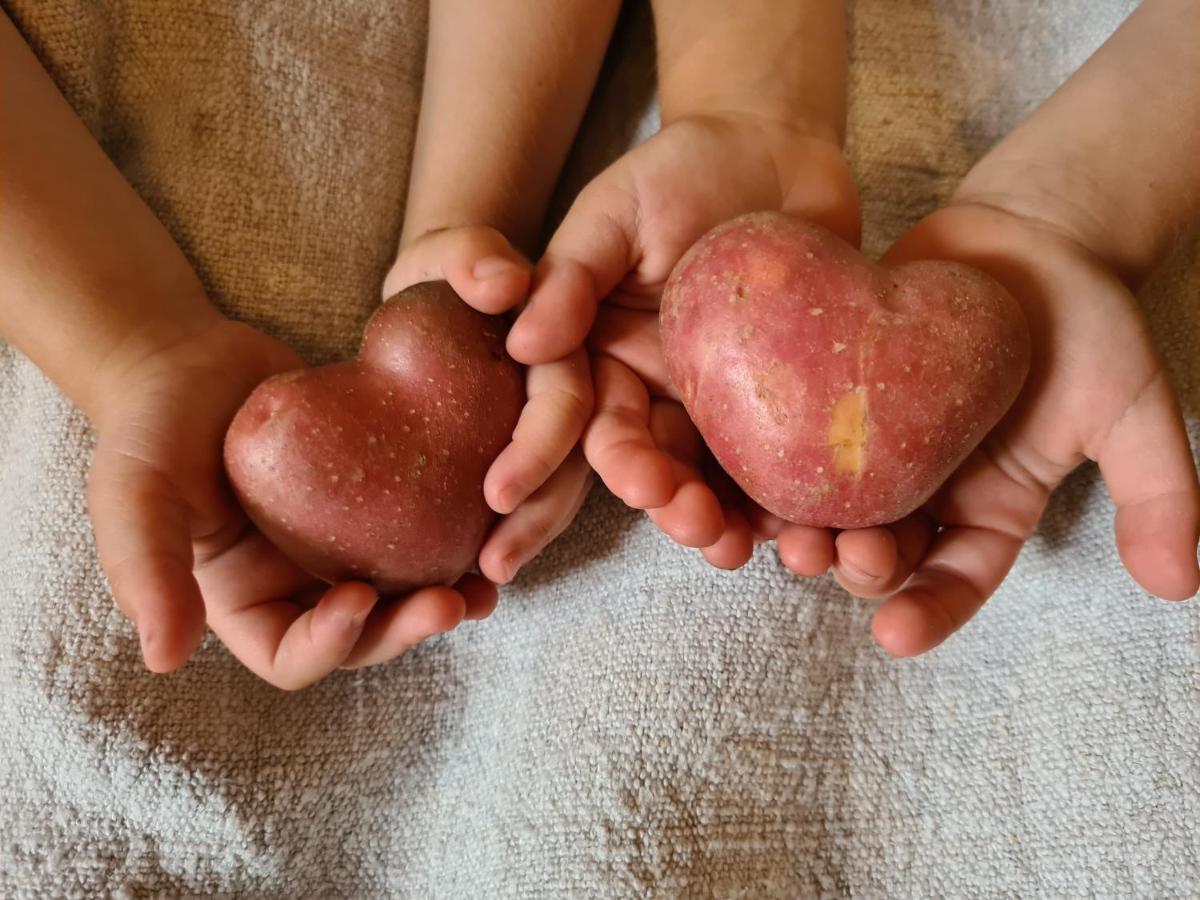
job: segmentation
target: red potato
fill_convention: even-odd
[[[671,380],[716,459],[748,495],[767,510],[793,523],[840,528],[866,527],[898,520],[924,503],[1000,419],[1018,395],[1029,368],[1030,338],[1019,305],[999,283],[962,263],[927,261],[890,268],[871,262],[827,230],[779,213],[754,213],[727,222],[702,237],[679,262],[665,287],[660,312],[663,349]]]
[[[359,357],[351,361],[276,375],[257,387],[234,418],[225,440],[225,465],[238,499],[253,522],[286,555],[311,574],[326,581],[363,580],[386,593],[454,582],[472,566],[494,518],[481,489],[487,469],[511,437],[524,401],[523,372],[504,352],[505,322],[472,310],[442,281],[412,286],[389,299],[368,321]]]

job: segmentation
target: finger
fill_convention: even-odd
[[[706,446],[699,432],[681,404],[668,400],[654,400],[649,407],[649,431],[656,446],[674,460],[698,471],[710,459]]]
[[[1118,550],[1125,567],[1146,590],[1165,599],[1185,599],[1195,594],[1200,584],[1196,550],[1200,541],[1200,495],[1195,466],[1174,394],[1161,370],[1111,431],[1098,454],[1099,467],[1117,508],[1115,525]]]
[[[514,578],[521,567],[531,560],[566,529],[580,509],[591,485],[591,472],[580,450],[571,453],[548,481],[515,510],[498,524],[481,549],[479,560],[480,570],[486,578],[497,584],[506,584]]]
[[[933,648],[969,620],[1000,584],[1042,514],[1050,488],[1036,479],[1012,450],[990,439],[964,463],[927,506],[928,512],[944,529],[933,539],[929,550],[899,592],[887,600],[877,611],[871,628],[880,645],[895,656],[912,656]]]
[[[699,467],[704,457],[704,444],[682,407],[672,401],[656,401],[650,408],[650,433],[654,442],[672,461],[673,480],[677,488],[670,502],[663,507],[650,509],[648,515],[657,527],[678,543],[690,547],[703,548],[715,544],[725,531],[724,513],[716,493],[700,476]]]
[[[662,353],[657,311],[649,312],[606,305],[598,311],[596,321],[588,339],[591,348],[623,363],[637,375],[653,395],[679,400],[679,396],[671,384]]]
[[[498,592],[495,584],[483,577],[471,574],[467,574],[455,585],[455,589],[462,595],[465,602],[465,610],[464,619],[478,621],[486,618],[494,612],[498,604]]]
[[[850,530],[839,533],[835,539],[835,577],[841,582],[844,578],[848,584],[868,590],[897,567],[898,563],[897,541],[892,531],[883,525]]]
[[[530,367],[527,372],[527,401],[513,434],[512,442],[501,452],[488,471],[484,484],[484,495],[492,509],[501,514],[508,514],[547,481],[577,443],[592,413],[593,395],[589,363],[584,351],[577,351],[563,360]]]
[[[926,552],[936,530],[935,523],[925,511],[919,511],[899,521],[886,526],[843,531],[836,537],[834,576],[842,587],[855,596],[866,598],[884,597],[895,591],[912,573]]]
[[[718,568],[729,569],[741,568],[752,557],[755,545],[754,535],[748,516],[756,506],[733,480],[705,450],[701,450],[699,470],[702,480],[712,491],[721,506],[723,522],[723,531],[717,542],[701,550],[702,555],[711,564]]]
[[[306,610],[290,599],[282,598],[252,602],[214,621],[213,628],[235,657],[261,678],[284,690],[298,690],[319,680],[341,666],[353,649],[378,598],[377,593],[367,584],[348,582],[328,588],[314,608]]]
[[[526,298],[531,283],[531,265],[498,230],[482,226],[468,226],[445,229],[427,233],[402,251],[385,279],[383,293],[385,299],[413,284],[434,280],[445,280],[465,302],[481,312],[495,314],[509,310]]]
[[[754,548],[753,535],[749,523],[743,514],[735,510],[723,508],[724,530],[717,542],[700,550],[707,562],[715,567],[728,570],[736,569],[746,564],[752,556]]]
[[[136,626],[146,666],[154,672],[167,672],[181,667],[196,649],[205,631],[205,613],[202,595],[193,574],[193,556],[188,509],[165,479],[138,459],[110,450],[101,443],[89,478],[88,502],[99,558],[117,605]]]
[[[687,547],[704,548],[711,546],[719,540],[725,531],[724,516],[720,505],[712,491],[701,481],[695,471],[676,463],[675,476],[678,487],[670,502],[664,506],[647,510],[647,515],[656,526],[675,542]]]
[[[774,540],[790,523],[764,509],[756,504],[749,503],[745,512],[756,541]]]
[[[780,559],[784,566],[795,574],[806,577],[814,577],[825,573],[834,562],[834,536],[828,529],[789,523],[785,523],[779,531],[776,539],[776,546]]]
[[[582,446],[588,462],[610,491],[629,506],[641,509],[663,506],[671,500],[676,488],[671,461],[655,444],[649,429],[650,400],[644,385],[633,372],[621,363],[606,356],[596,356],[593,361],[596,410],[583,435]]]
[[[934,648],[965,624],[979,609],[999,585],[1010,569],[1023,543],[1022,537],[983,528],[956,526],[945,530],[934,540],[930,552],[900,592],[890,598],[877,610],[872,623],[872,632],[879,644],[894,657],[914,656]]]
[[[594,183],[581,192],[547,246],[544,256],[537,266],[529,301],[509,333],[507,347],[514,359],[527,364],[547,362],[564,356],[581,346],[593,322],[599,302],[613,290],[636,264],[634,256],[636,208],[629,192],[611,189]]]
[[[295,690],[315,682],[337,668],[352,649],[378,596],[372,587],[355,581],[333,586],[319,585],[292,563],[260,533],[252,531],[230,548],[198,565],[196,573],[206,601],[210,627],[239,661],[264,680],[285,690]]]
[[[376,665],[392,660],[433,635],[450,631],[466,617],[466,602],[464,596],[457,590],[442,585],[419,590],[407,596],[381,602],[369,616],[356,643],[340,664],[341,668],[352,669]]]

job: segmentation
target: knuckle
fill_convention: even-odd
[[[543,388],[532,395],[528,403],[538,414],[541,419],[549,423],[556,432],[572,435],[572,444],[591,418],[593,407],[589,391],[580,390],[577,386],[557,384]]]
[[[547,402],[551,405],[564,429],[576,437],[581,433],[591,415],[592,409],[587,399],[576,392],[562,388],[552,389],[547,396]]]
[[[562,521],[562,517],[556,509],[553,513],[548,512],[535,517],[528,522],[521,542],[524,547],[533,552],[537,552],[549,543],[565,529],[567,523]]]

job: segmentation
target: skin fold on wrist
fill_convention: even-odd
[[[1061,173],[1048,166],[1005,160],[984,159],[963,181],[950,201],[953,206],[983,206],[1006,213],[1028,224],[1067,239],[1097,259],[1130,286],[1137,286],[1159,262],[1166,247],[1150,252],[1131,252],[1130,247],[1154,247],[1158,242],[1149,237],[1136,241],[1125,240],[1127,232],[1116,233],[1112,222],[1102,213],[1105,203],[1095,201],[1105,195],[1101,186],[1089,185],[1086,173]],[[1134,227],[1131,223],[1122,223],[1121,228]]]
[[[847,64],[842,0],[748,0],[743,4],[727,4],[718,0],[654,0],[658,45],[659,90],[663,125],[681,118],[702,115],[736,114],[782,124],[841,143],[845,133]]]

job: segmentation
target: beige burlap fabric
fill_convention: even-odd
[[[91,439],[84,422],[26,359],[0,348],[0,896],[516,897],[1121,896],[1183,897],[1200,895],[1200,607],[1149,601],[1123,573],[1111,544],[1111,507],[1092,468],[1072,476],[996,600],[956,639],[925,659],[890,662],[868,640],[868,610],[823,580],[802,583],[787,575],[767,547],[740,573],[717,574],[598,490],[571,531],[506,592],[498,613],[378,670],[340,674],[301,694],[282,694],[253,679],[213,640],[181,674],[154,678],[140,669],[134,632],[112,607],[95,561],[82,495]],[[288,340],[315,362],[346,352],[375,301],[401,219],[421,74],[425,5],[358,0],[265,3],[248,0],[3,0],[72,103],[188,252],[220,306]],[[851,23],[854,63],[851,156],[863,192],[870,249],[877,251],[945,197],[968,165],[1102,41],[1132,4],[1115,0],[1002,3],[985,0],[858,0]],[[651,127],[645,14],[627,23],[567,180],[571,186]],[[1200,410],[1200,307],[1194,249],[1183,248],[1143,295],[1196,435]]]

